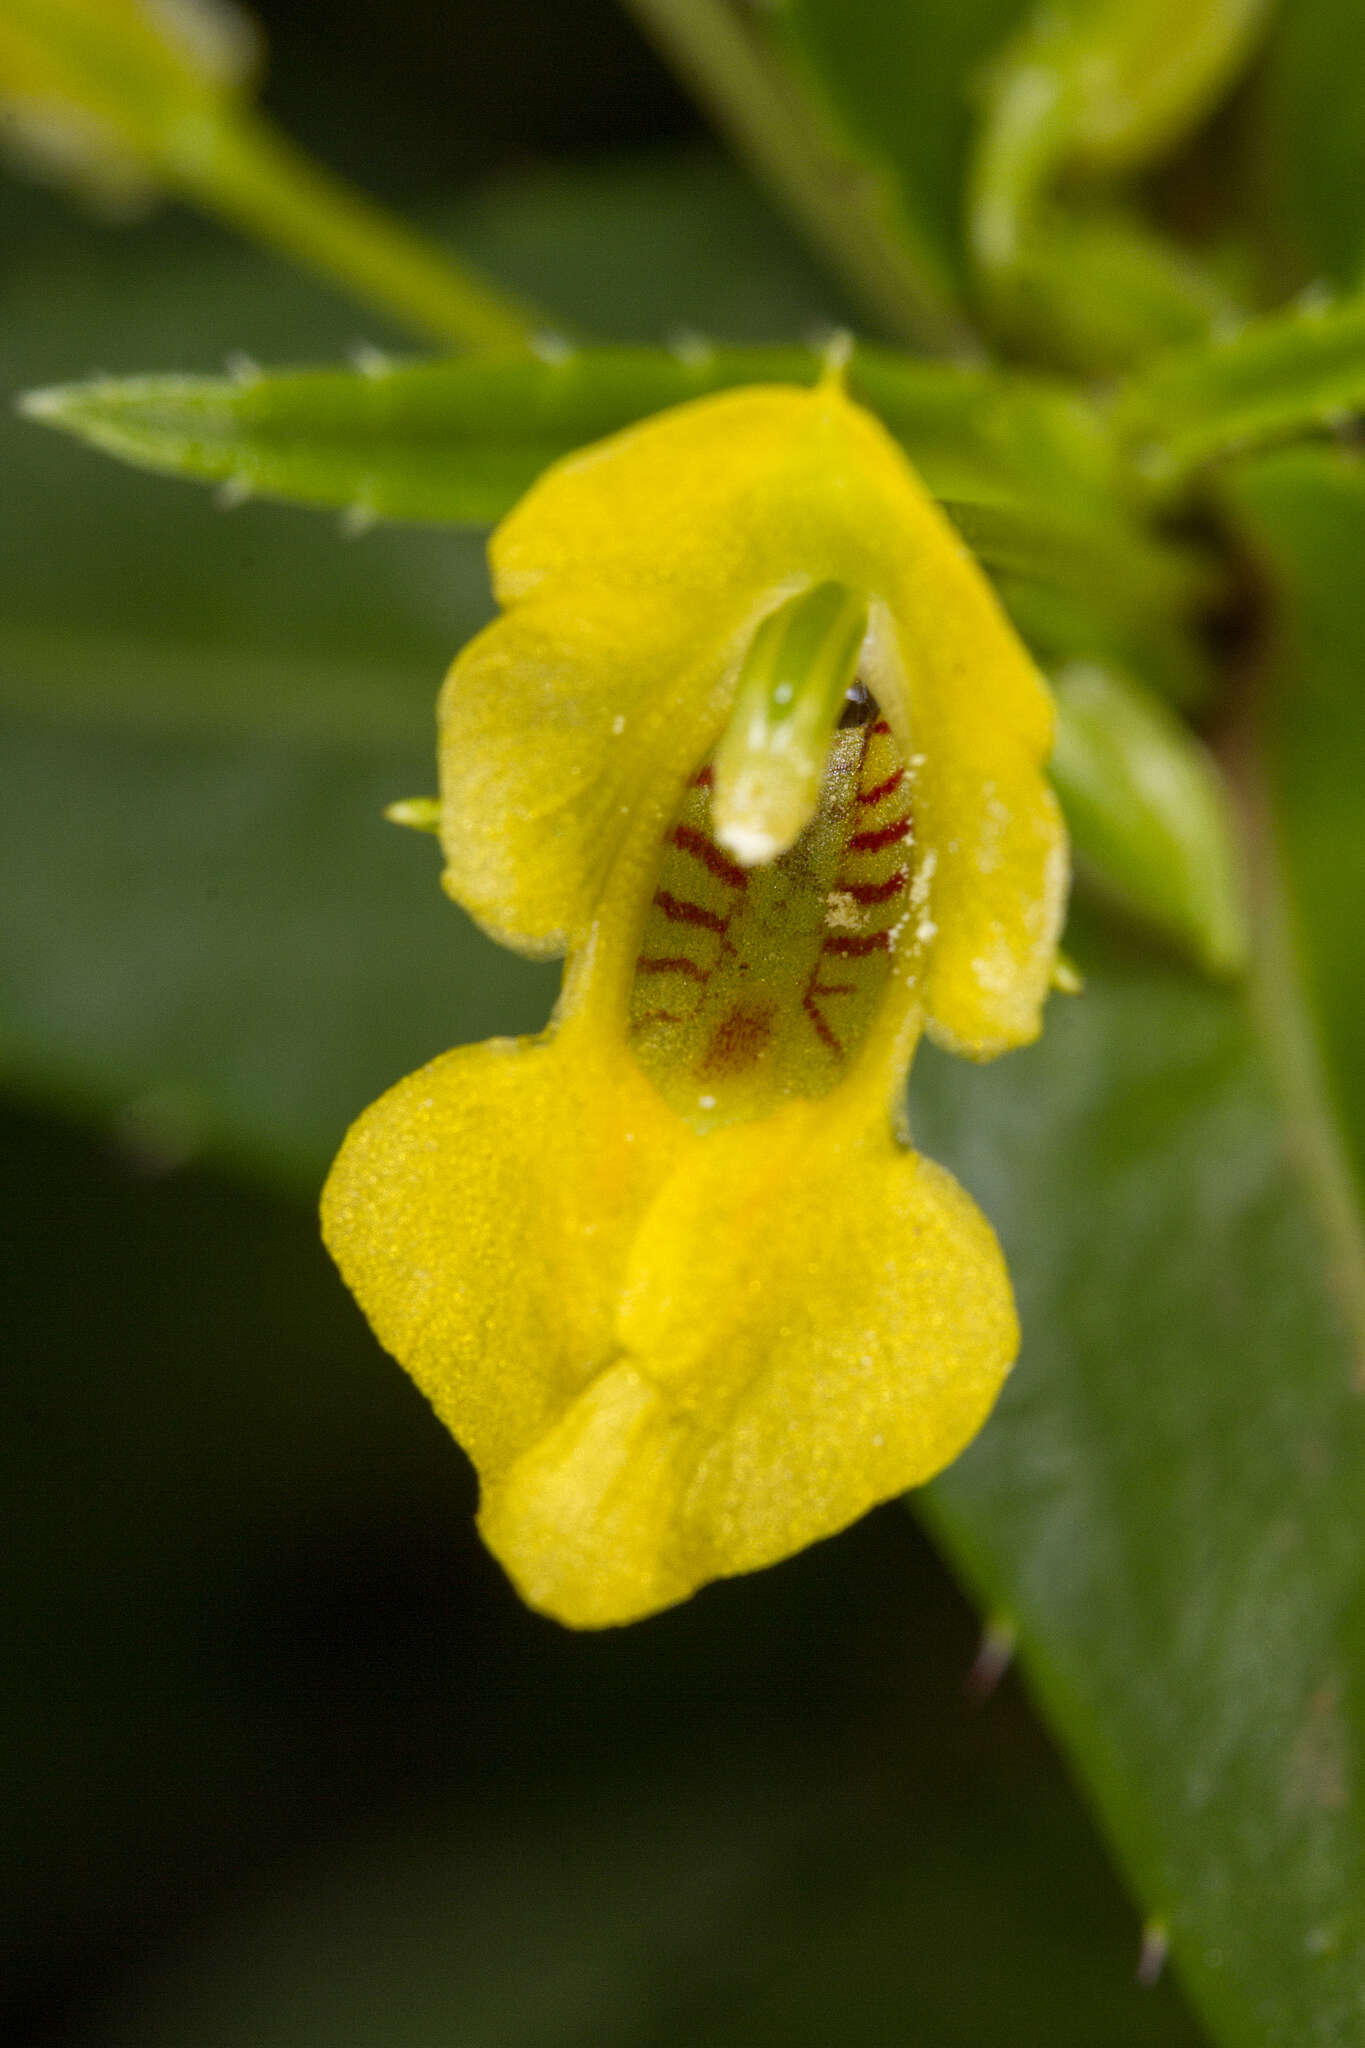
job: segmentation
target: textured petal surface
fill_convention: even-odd
[[[707,1580],[766,1564],[844,1526],[873,1504],[939,1471],[981,1425],[1015,1353],[1017,1334],[1008,1280],[991,1230],[949,1175],[878,1133],[850,1137],[828,1098],[699,1140],[672,1117],[626,1058],[610,1078],[570,1041],[500,1042],[447,1055],[394,1088],[353,1127],[326,1188],[323,1225],[330,1249],[382,1341],[405,1365],[480,1469],[482,1533],[530,1603],[576,1627],[626,1622],[682,1599]]]
[[[1017,1351],[1018,1333],[1010,1285],[997,1241],[975,1206],[946,1171],[897,1144],[884,1123],[849,1132],[837,1097],[717,1134],[686,1173],[674,1176],[648,1216],[632,1257],[620,1330],[626,1348],[694,1419],[701,1451],[684,1495],[676,1538],[692,1583],[766,1564],[848,1524],[876,1502],[930,1478],[980,1429]]]
[[[706,1581],[765,1565],[847,1525],[871,1506],[940,1471],[981,1426],[1016,1352],[1018,1325],[997,1241],[975,1207],[948,1174],[880,1134],[849,1140],[824,1105],[802,1105],[710,1137],[662,1187],[633,1248],[618,1326],[619,1354],[486,1495],[481,1528],[529,1602],[578,1627],[628,1621],[685,1597]]]
[[[640,1212],[681,1144],[696,1143],[625,1060],[609,1082],[602,1061],[567,1037],[542,1041],[498,1041],[449,1053],[398,1084],[362,1115],[349,1133],[323,1193],[323,1228],[328,1247],[381,1342],[409,1371],[487,1478],[520,1453],[613,1354],[616,1299]]]
[[[457,660],[441,696],[441,834],[446,856],[445,887],[496,939],[530,953],[558,953],[580,940],[628,837],[658,839],[692,769],[709,748],[724,714],[723,678],[734,657],[724,637],[707,633],[704,619],[686,642],[643,607],[588,590],[574,607],[538,603],[519,608],[486,629]]]
[[[989,697],[971,694],[965,678],[960,692],[928,695],[917,736],[926,759],[919,776],[917,816],[921,847],[921,884],[933,926],[923,983],[929,1032],[949,1050],[985,1059],[1038,1036],[1065,914],[1070,874],[1068,841],[1059,806],[1042,773],[1039,754],[994,716]]]

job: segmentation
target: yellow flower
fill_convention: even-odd
[[[577,1627],[624,1622],[682,1599],[706,1581],[776,1561],[942,1468],[982,1425],[1018,1345],[1009,1281],[991,1229],[947,1173],[910,1150],[899,1125],[904,1076],[921,1028],[972,1058],[1034,1037],[1053,968],[1066,879],[1065,837],[1041,770],[1052,738],[1049,698],[975,565],[881,428],[828,380],[816,390],[753,388],[680,407],[555,466],[499,528],[490,551],[502,614],[455,661],[441,701],[442,832],[448,889],[499,939],[528,952],[569,951],[562,1001],[548,1033],[455,1050],[392,1089],[352,1129],[323,1197],[327,1242],[381,1340],[411,1372],[480,1469],[482,1533],[529,1603]]]

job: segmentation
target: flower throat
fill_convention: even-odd
[[[820,1097],[836,1085],[858,1048],[890,974],[914,904],[910,775],[889,726],[863,686],[854,684],[833,737],[814,815],[791,849],[764,865],[743,867],[716,841],[710,820],[714,770],[709,762],[694,778],[680,812],[667,834],[634,972],[629,1011],[629,1038],[639,1064],[673,1109],[699,1131],[764,1114],[786,1097]]]

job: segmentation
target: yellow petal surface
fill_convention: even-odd
[[[845,1106],[833,1097],[714,1135],[687,1172],[673,1176],[646,1218],[632,1256],[620,1324],[623,1347],[693,1421],[694,1455],[671,1540],[673,1568],[692,1585],[774,1561],[850,1523],[875,1503],[934,1476],[981,1427],[1016,1353],[1018,1334],[1011,1290],[997,1241],[979,1211],[947,1172],[897,1143],[882,1120],[849,1131]]]
[[[381,1339],[409,1370],[481,1470],[483,1534],[530,1603],[580,1628],[625,1622],[682,1599],[706,1581],[781,1558],[942,1468],[980,1426],[1014,1355],[1017,1335],[1008,1281],[990,1228],[948,1175],[875,1130],[849,1136],[846,1108],[833,1097],[698,1140],[669,1114],[627,1062],[613,1078],[555,1043],[498,1043],[446,1056],[392,1090],[354,1128],[329,1181],[323,1209],[328,1244]]]
[[[616,1299],[640,1212],[682,1142],[695,1143],[628,1061],[610,1077],[591,1048],[574,1057],[570,1039],[496,1041],[447,1053],[390,1090],[353,1125],[325,1186],[322,1211],[325,1242],[381,1342],[404,1365],[486,1476],[517,1456],[613,1353]]]
[[[710,1580],[767,1565],[849,1524],[873,1505],[939,1472],[981,1426],[1017,1350],[1017,1329],[1008,1279],[990,1228],[947,1173],[882,1136],[849,1143],[815,1105],[795,1105],[764,1125],[737,1126],[706,1140],[704,1154],[668,1180],[641,1225],[621,1303],[618,1356],[486,1493],[480,1527],[528,1602],[577,1627],[627,1622],[680,1600]]]
[[[499,941],[533,954],[558,953],[579,941],[628,839],[647,843],[660,836],[692,769],[713,741],[725,705],[721,683],[730,649],[703,621],[687,644],[646,606],[587,589],[576,606],[527,605],[486,629],[460,656],[441,695],[441,825],[447,890]]]
[[[994,1234],[946,1171],[899,1146],[833,1097],[698,1140],[667,1111],[628,1061],[611,1076],[573,1043],[502,1040],[440,1058],[381,1098],[352,1129],[323,1197],[324,1237],[370,1321],[480,1467],[483,1534],[530,1604],[580,1629],[630,1621],[682,1599],[708,1580],[773,1562],[936,1473],[979,1429],[1016,1352],[1014,1303]]]
[[[925,991],[933,1026],[956,1048],[982,1055],[1036,1035],[1064,899],[1066,866],[1062,826],[1041,774],[1051,739],[1051,701],[974,561],[881,426],[830,382],[812,390],[761,386],[697,401],[644,423],[554,466],[499,528],[490,551],[502,616],[456,660],[441,701],[442,832],[449,890],[501,939],[532,951],[558,951],[582,938],[628,831],[647,824],[640,846],[663,831],[723,726],[739,662],[760,617],[795,587],[828,579],[870,596],[875,621],[865,675],[915,770],[924,913],[941,936]]]
[[[529,1603],[577,1627],[623,1623],[681,1600],[706,1581],[778,1560],[944,1467],[983,1423],[1018,1347],[1012,1291],[991,1229],[949,1175],[896,1142],[890,1118],[920,1028],[979,1058],[1035,1036],[1051,976],[1066,886],[1065,836],[1042,771],[1051,740],[1051,701],[974,562],[881,427],[829,382],[815,391],[753,388],[680,408],[556,466],[500,528],[491,552],[502,614],[454,664],[441,703],[442,836],[449,889],[503,940],[572,954],[554,1034],[451,1053],[389,1092],[349,1134],[323,1202],[327,1242],[378,1334],[423,1388],[480,1469],[483,1534]],[[811,821],[780,861],[738,866],[711,831],[711,761],[757,624],[796,592],[826,581],[867,603],[868,630]]]
[[[448,888],[498,937],[531,950],[560,950],[584,931],[627,820],[651,807],[663,826],[685,784],[719,737],[744,648],[764,611],[804,581],[838,580],[865,589],[888,534],[903,542],[907,467],[882,430],[831,385],[815,391],[759,386],[676,408],[551,467],[496,531],[490,549],[495,591],[506,613],[457,658],[441,698],[440,757]]]
[[[951,1051],[984,1059],[1037,1038],[1065,915],[1070,873],[1068,840],[1058,804],[1042,773],[1039,754],[996,719],[988,695],[972,693],[966,677],[959,691],[926,692],[916,737],[925,757],[918,776],[917,819],[921,850],[917,876],[933,932],[926,953],[923,987],[929,1033]]]

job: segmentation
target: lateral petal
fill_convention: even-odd
[[[577,1049],[560,1036],[541,1040],[497,1040],[445,1054],[390,1090],[353,1125],[327,1181],[322,1203],[324,1239],[381,1342],[403,1364],[488,1480],[538,1438],[615,1351],[614,1310],[638,1216],[679,1145],[696,1143],[628,1062],[607,1063],[591,1046]]]

